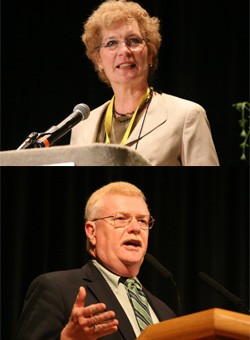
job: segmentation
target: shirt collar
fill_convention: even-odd
[[[92,261],[95,266],[101,273],[104,277],[112,289],[117,290],[118,288],[120,276],[117,275],[113,273],[106,268],[102,265],[97,260],[93,259]]]
[[[126,277],[122,277],[115,274],[102,265],[101,263],[94,259],[92,259],[92,261],[95,266],[101,273],[104,277],[112,289],[117,290],[118,288],[119,283],[124,283],[127,278]],[[142,290],[142,286],[140,282],[137,277],[132,277],[138,284]]]

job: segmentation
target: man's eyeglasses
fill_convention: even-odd
[[[129,38],[124,39],[126,40],[113,39],[109,40],[106,42],[104,42],[97,46],[96,49],[102,47],[106,48],[113,51],[114,50],[116,50],[121,43],[125,43],[127,47],[131,50],[138,50],[142,49],[145,45],[146,44],[146,40],[142,38],[136,37],[131,37]]]
[[[128,214],[120,213],[115,213],[114,215],[98,218],[93,219],[92,221],[104,220],[115,228],[122,228],[126,227],[131,223],[133,218],[135,218],[137,222],[141,229],[146,230],[151,229],[153,226],[155,221],[153,217],[149,215],[136,216],[132,216]]]

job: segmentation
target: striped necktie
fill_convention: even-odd
[[[153,323],[149,310],[148,305],[148,303],[144,293],[143,292],[140,283],[136,280],[128,277],[124,283],[125,287],[126,286],[129,298],[134,310],[135,315],[141,332],[149,325]]]

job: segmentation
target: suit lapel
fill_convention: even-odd
[[[92,303],[102,302],[106,304],[107,310],[111,310],[115,311],[116,317],[119,321],[118,330],[122,334],[123,338],[128,340],[135,339],[135,334],[131,325],[123,309],[120,304],[115,295],[110,288],[106,281],[101,274],[94,265],[90,261],[82,268],[83,278],[85,282],[84,285],[88,287],[88,288],[92,293],[95,297],[97,301],[96,302],[90,301]]]
[[[175,317],[175,315],[173,311],[160,300],[143,287],[143,292],[144,292],[149,303],[158,317],[159,321],[162,321]]]
[[[97,137],[99,130],[103,117],[103,113],[105,112],[109,102],[104,103],[104,104],[97,108],[92,111],[91,111],[90,115],[88,119],[84,121],[84,135],[81,136],[82,140],[80,141],[84,144],[88,144],[95,143],[97,139]],[[81,122],[79,125],[80,126]]]

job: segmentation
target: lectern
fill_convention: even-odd
[[[144,331],[136,340],[182,340],[207,339],[205,340],[216,339],[240,339],[245,340],[250,339],[250,316],[240,313],[238,313],[222,309],[215,308],[179,317],[148,326]]]
[[[0,152],[0,166],[29,166],[52,165],[64,165],[87,166],[150,166],[151,164],[136,151],[124,146],[100,144],[96,143],[88,146],[73,146],[69,145],[61,146],[53,146],[49,148],[41,148],[4,151]]]

